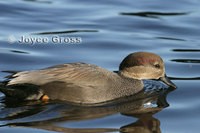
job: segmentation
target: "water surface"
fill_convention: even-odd
[[[200,129],[199,125],[200,121],[200,116],[199,112],[200,104],[199,92],[200,66],[200,29],[199,25],[200,21],[200,1],[196,0],[173,0],[168,1],[150,0],[121,1],[117,0],[103,0],[99,1],[87,0],[59,0],[55,1],[51,0],[9,0],[0,2],[0,70],[13,70],[20,71],[45,68],[54,65],[73,62],[84,62],[98,65],[112,71],[118,70],[118,66],[123,58],[130,53],[138,51],[147,51],[156,53],[162,57],[166,65],[166,72],[168,75],[178,87],[168,94],[169,90],[164,90],[148,99],[135,99],[130,102],[110,104],[106,106],[103,105],[95,107],[80,107],[57,102],[43,103],[23,103],[4,98],[3,94],[0,93],[0,132],[4,133],[19,132],[39,132],[43,133],[64,132],[147,132],[180,133],[187,132],[198,133]],[[49,38],[48,42],[40,43],[18,43],[22,36],[36,38]],[[72,43],[66,42],[52,42],[52,37],[69,38],[81,38],[81,42]],[[7,74],[0,72],[0,78],[2,81]]]

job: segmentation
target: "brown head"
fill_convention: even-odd
[[[161,57],[156,54],[148,52],[137,52],[135,53],[129,54],[121,63],[119,69],[120,74],[126,77],[130,78],[139,79],[139,80],[144,79],[154,79],[158,80],[159,79],[161,80],[168,85],[173,87],[176,88],[176,87],[167,77],[165,73],[165,68],[164,63]]]

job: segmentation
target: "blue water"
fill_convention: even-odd
[[[137,0],[133,1],[105,0],[98,1],[88,0],[59,0],[55,1],[51,0],[0,0],[0,70],[14,70],[19,71],[39,69],[63,63],[78,62],[84,62],[98,65],[111,71],[118,70],[119,64],[124,57],[132,52],[141,51],[147,51],[156,53],[162,57],[166,65],[166,73],[178,87],[177,89],[172,91],[168,94],[162,94],[161,97],[167,97],[160,100],[160,97],[154,97],[137,101],[132,103],[119,105],[100,106],[92,108],[88,107],[79,107],[56,102],[43,104],[33,104],[21,103],[14,101],[4,100],[4,96],[0,92],[0,133],[23,132],[33,133],[38,132],[43,133],[66,132],[141,132],[150,131],[148,132],[176,133],[198,133],[200,129],[199,125],[200,121],[200,116],[199,112],[200,106],[199,88],[200,72],[200,29],[199,25],[200,21],[200,1],[196,0],[170,0],[166,1],[152,0]],[[28,42],[22,43],[17,42],[23,37],[41,39],[48,38],[47,42],[32,43]],[[51,41],[54,37],[59,37],[63,43]],[[79,42],[69,42],[68,38],[81,40]],[[0,80],[3,80],[6,75],[5,73],[0,73]],[[160,106],[157,105],[157,101],[162,101]],[[63,38],[67,38],[65,43]],[[148,110],[154,110],[153,112]],[[146,113],[151,112],[152,114]]]

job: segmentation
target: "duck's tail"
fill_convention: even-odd
[[[2,82],[1,84],[0,82],[0,92],[1,92],[7,97],[11,97],[24,100],[36,100],[40,98],[42,94],[41,93],[40,89],[39,89],[40,87],[36,85],[28,84],[24,84],[8,85],[7,87],[6,83]]]
[[[4,81],[0,81],[0,92],[1,92],[7,97],[14,97],[18,95],[20,95],[18,91],[16,91],[18,90],[8,86],[7,85],[11,78],[12,80],[13,76],[13,75],[17,73],[19,71],[0,71],[5,73],[9,73],[11,74],[5,77],[7,79]]]
[[[43,95],[41,90],[40,87],[40,86],[32,84],[25,83],[21,84],[18,84],[8,85],[8,83],[11,79],[15,77],[14,75],[19,72],[21,71],[1,71],[4,72],[9,73],[11,74],[7,76],[5,81],[1,82],[0,83],[0,92],[1,92],[7,97],[13,97],[18,99],[27,100],[36,100],[38,99]]]
[[[5,84],[7,83],[3,82],[0,82],[0,92],[4,93],[5,91],[5,87],[6,85]]]
[[[10,97],[14,97],[20,94],[17,94],[20,92],[16,90],[18,89],[15,89],[11,87],[11,88],[6,86],[6,83],[4,82],[0,82],[0,92],[2,92],[5,96]]]

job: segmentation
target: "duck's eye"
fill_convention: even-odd
[[[158,64],[153,65],[157,68],[160,68],[160,65]]]

